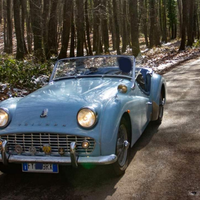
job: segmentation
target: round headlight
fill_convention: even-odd
[[[93,126],[96,122],[96,117],[97,117],[95,112],[92,110],[88,108],[84,108],[80,110],[77,115],[77,120],[79,125],[85,128],[89,128]]]
[[[9,117],[8,112],[4,111],[6,110],[0,109],[0,127],[2,127],[6,126],[9,120]]]

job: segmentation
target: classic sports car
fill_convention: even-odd
[[[162,122],[164,104],[166,100],[166,89],[165,82],[162,76],[154,73],[151,69],[139,68],[135,68],[135,58],[131,56],[93,56],[89,57],[83,57],[69,58],[60,60],[56,63],[48,85],[34,92],[23,98],[11,98],[0,103],[0,170],[5,173],[9,173],[19,165],[23,172],[41,172],[58,173],[60,165],[71,165],[75,167],[85,163],[97,165],[112,164],[117,175],[123,174],[128,165],[128,158],[130,149],[138,139],[150,121],[154,121],[158,124]]]

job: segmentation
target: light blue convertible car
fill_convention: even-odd
[[[154,73],[151,69],[135,68],[135,58],[131,56],[92,56],[90,57],[83,57],[69,58],[60,60],[56,63],[48,85],[34,92],[23,98],[11,98],[0,103],[0,170],[5,173],[12,173],[14,169],[19,168],[24,172],[39,172],[58,173],[60,165],[71,165],[75,167],[84,164],[90,164],[99,165],[112,164],[117,175],[123,174],[128,165],[128,157],[131,148],[138,139],[150,121],[154,121],[158,124],[162,123],[163,110],[166,99],[166,90],[165,81],[162,76]]]

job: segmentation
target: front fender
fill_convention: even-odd
[[[136,142],[140,135],[140,131],[141,127],[139,127],[140,116],[139,109],[137,109],[139,106],[139,98],[132,95],[123,94],[119,94],[116,98],[113,99],[108,102],[107,103],[104,108],[101,117],[101,126],[100,130],[101,134],[100,137],[101,155],[105,155],[114,154],[116,149],[116,144],[119,126],[122,116],[129,110],[130,114],[129,115],[131,123],[131,146]]]
[[[152,116],[151,120],[153,121],[158,119],[159,110],[160,98],[160,94],[163,88],[164,95],[163,93],[165,99],[166,101],[166,84],[164,78],[160,75],[154,73],[151,80],[151,90],[150,99],[152,102],[153,108],[152,112]]]

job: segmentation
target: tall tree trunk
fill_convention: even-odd
[[[149,0],[150,17],[150,33],[149,37],[150,41],[150,47],[156,46],[160,45],[160,35],[157,25],[158,24],[157,21],[157,16],[156,7],[155,0]]]
[[[181,44],[179,50],[179,51],[184,50],[185,50],[186,36],[186,29],[185,25],[187,24],[187,2],[189,1],[185,0],[182,0],[182,13],[183,15],[182,24],[181,28],[182,26],[181,35],[182,33],[181,40]]]
[[[43,12],[42,17],[43,15],[43,43],[44,47],[45,57],[48,59],[50,55],[49,51],[51,50],[49,50],[48,41],[48,32],[50,12],[50,5],[51,1],[47,0],[44,0]]]
[[[116,42],[116,46],[118,56],[119,55],[121,54],[120,49],[120,37],[119,28],[119,24],[117,12],[117,0],[113,0],[113,14],[115,26],[115,36],[116,40],[115,40]]]
[[[84,54],[84,50],[83,46],[84,42],[84,2],[82,1],[76,0],[77,14],[76,22],[77,34],[77,56],[83,56]]]
[[[75,32],[74,17],[74,0],[72,2],[72,6],[71,21],[71,35],[70,50],[70,57],[75,57],[74,51],[75,45]]]
[[[112,35],[112,38],[113,50],[116,50],[117,49],[116,44],[116,42],[115,37],[116,39],[115,34],[115,27],[113,15],[113,9],[112,0],[108,1],[109,18],[109,28]]]
[[[132,53],[135,57],[139,54],[140,50],[139,43],[139,34],[138,25],[138,21],[137,0],[129,0],[129,11],[131,27],[131,37],[132,49]]]
[[[58,54],[58,50],[57,35],[57,11],[58,1],[56,0],[51,0],[51,8],[49,24],[48,31],[48,44],[49,50],[47,58],[50,58],[50,56],[54,55],[52,54],[56,55]]]
[[[195,28],[194,33],[195,31],[194,37],[198,39],[199,41],[199,15],[198,11],[199,7],[199,3],[197,0],[195,3],[195,26],[194,24]]]
[[[127,30],[127,1],[125,0],[123,2],[123,16],[122,21],[123,19],[122,26],[123,26],[122,31],[122,44],[123,44],[122,48],[122,52],[125,52],[126,51],[127,43],[128,45],[127,38],[128,40],[127,35],[128,35]]]
[[[27,0],[21,0],[22,12],[21,16],[22,22],[22,38],[24,45],[24,50],[25,54],[28,54],[28,50],[27,49],[24,34],[25,36],[25,23],[27,12]]]
[[[23,59],[25,54],[24,46],[24,42],[22,38],[22,24],[21,15],[20,13],[22,12],[20,4],[20,0],[15,0],[13,1],[14,15],[15,28],[17,43],[17,48],[16,59]]]
[[[29,0],[30,2],[31,20],[32,27],[34,38],[34,54],[36,58],[43,61],[44,59],[44,55],[42,45],[42,11],[42,0]]]
[[[180,32],[179,33],[179,37],[181,37],[182,25],[183,24],[182,21],[183,18],[182,13],[182,0],[177,0],[178,7],[179,19],[179,28]]]
[[[93,51],[96,51],[96,54],[100,54],[101,50],[101,46],[100,48],[101,42],[101,36],[100,32],[101,28],[100,19],[100,2],[101,4],[100,0],[95,0],[94,3],[94,9],[93,7],[94,11],[93,18],[94,18],[93,25]]]
[[[188,38],[187,46],[192,46],[194,42],[194,0],[190,0],[189,2],[188,0],[189,7],[188,22],[187,32]]]
[[[13,42],[12,41],[12,30],[13,26],[12,19],[12,0],[7,0],[7,20],[6,35],[3,37],[6,37],[6,42],[4,51],[7,53],[12,53]]]
[[[86,26],[86,32],[88,47],[89,51],[88,54],[91,55],[93,54],[92,51],[91,43],[90,38],[90,27],[89,18],[88,14],[89,16],[88,9],[88,1],[86,0],[85,3],[85,18],[86,22],[85,20]]]
[[[3,0],[3,22],[4,28],[3,26],[4,36],[4,51],[5,51],[7,44],[7,36],[6,38],[7,34],[7,9],[6,0]]]
[[[148,35],[148,26],[147,22],[148,18],[147,5],[147,0],[140,0],[141,6],[140,4],[141,9],[140,7],[141,17],[141,28],[143,33],[145,37],[146,48],[147,47],[149,46]]]
[[[72,4],[72,0],[64,0],[63,13],[63,24],[62,41],[62,45],[61,50],[59,55],[59,59],[67,57],[67,51],[68,47],[69,39],[71,24],[71,16]]]
[[[167,43],[167,25],[166,10],[166,0],[163,0],[162,9],[162,41],[166,43]]]
[[[105,54],[106,53],[110,52],[109,51],[109,40],[108,29],[108,25],[107,10],[107,2],[106,0],[102,0],[102,10],[101,8],[102,12],[101,14],[102,16],[102,40],[104,47]]]
[[[30,5],[28,0],[26,3],[27,4],[26,7],[27,12],[26,13],[26,21],[27,35],[27,40],[28,52],[31,53],[32,51],[32,31],[31,24],[30,9]]]
[[[3,14],[3,0],[0,0],[0,24],[2,24]]]

